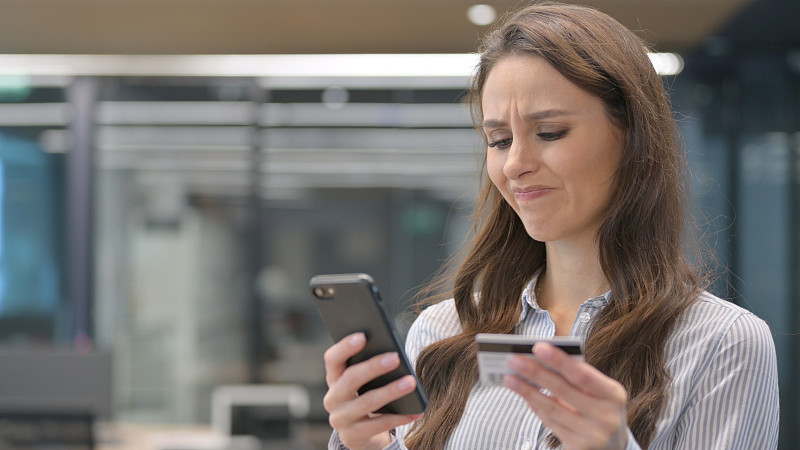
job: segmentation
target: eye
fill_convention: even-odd
[[[536,135],[541,139],[547,141],[554,141],[562,138],[567,134],[567,130],[561,130],[563,131],[551,132],[541,132]]]
[[[488,146],[492,148],[496,147],[499,149],[505,149],[509,148],[512,142],[512,138],[504,138],[506,139],[501,139],[489,142]]]

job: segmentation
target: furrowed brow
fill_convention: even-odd
[[[557,109],[549,109],[547,110],[539,111],[528,114],[523,117],[526,121],[531,122],[556,117],[567,116],[575,114],[569,111]],[[502,127],[508,125],[505,121],[493,119],[488,119],[483,121],[482,126],[487,129]]]
[[[573,114],[572,112],[564,110],[554,109],[547,110],[539,111],[523,116],[528,121],[533,121],[551,118],[555,117],[566,116]]]

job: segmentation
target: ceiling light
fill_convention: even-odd
[[[475,25],[484,26],[491,24],[496,18],[496,10],[492,6],[484,4],[477,4],[468,8],[467,15],[470,21]]]
[[[0,74],[9,74],[61,76],[221,76],[244,77],[248,76],[275,77],[447,77],[469,76],[478,61],[478,54],[331,54],[309,55],[42,55],[0,54]]]
[[[324,77],[335,78],[362,77],[442,77],[468,77],[473,74],[480,55],[473,53],[457,54],[331,54],[309,55],[44,55],[0,54],[0,75],[5,75],[7,86],[19,84],[19,80],[42,76],[68,77],[75,76],[177,76],[258,77]],[[659,75],[675,75],[683,69],[683,60],[677,53],[650,53],[649,57]]]

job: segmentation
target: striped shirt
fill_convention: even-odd
[[[768,449],[777,447],[779,410],[777,365],[773,339],[766,323],[748,311],[705,292],[677,321],[665,349],[667,370],[671,376],[671,385],[667,402],[658,422],[649,449]],[[460,422],[450,436],[445,448],[458,450],[547,449],[546,439],[549,431],[518,395],[503,386],[486,386],[477,382],[473,386]],[[409,331],[405,349],[413,366],[422,349],[434,342],[462,332],[452,299],[429,307],[422,312]],[[555,333],[555,325],[548,312],[538,307],[534,293],[535,277],[526,287],[522,296],[523,307],[515,334],[551,338]],[[578,311],[569,335],[585,338],[595,316],[609,302],[610,292],[586,301]],[[386,449],[405,449],[403,438],[411,425],[397,428],[394,440]],[[334,430],[328,449],[345,449]],[[628,449],[640,448],[629,430]]]

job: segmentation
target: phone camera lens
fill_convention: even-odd
[[[334,297],[335,291],[333,287],[316,287],[313,289],[313,293],[317,298],[324,299],[330,299]]]

